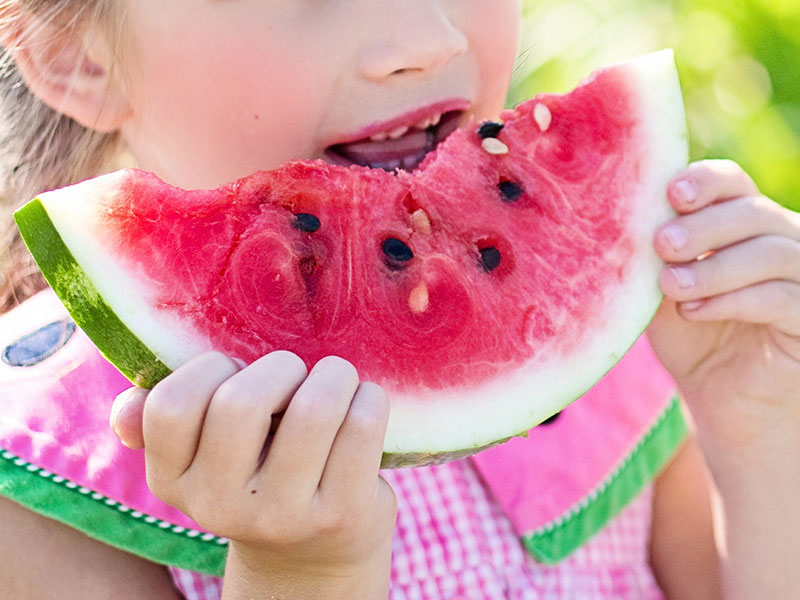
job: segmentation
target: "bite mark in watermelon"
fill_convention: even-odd
[[[337,166],[319,161],[299,161],[207,191],[183,191],[141,171],[125,170],[42,195],[16,213],[19,229],[55,291],[102,352],[137,385],[149,387],[198,353],[214,349],[250,362],[274,349],[296,352],[310,365],[330,353],[351,360],[363,378],[384,385],[393,403],[383,463],[390,466],[436,462],[465,455],[525,432],[581,395],[618,361],[646,327],[662,298],[657,283],[660,263],[651,246],[654,229],[673,215],[664,196],[668,181],[688,160],[681,91],[671,51],[663,51],[601,70],[568,95],[542,94],[501,115],[501,124],[473,124],[452,134],[412,173]]]

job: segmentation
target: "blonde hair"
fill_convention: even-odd
[[[0,315],[44,288],[46,284],[21,239],[12,218],[13,211],[40,192],[70,184],[105,172],[120,151],[119,135],[96,132],[51,109],[32,94],[22,80],[8,48],[3,48],[0,64],[0,210]],[[36,15],[38,23],[74,29],[88,25],[110,25],[113,19],[113,0],[0,0],[0,28],[14,28],[22,14]]]

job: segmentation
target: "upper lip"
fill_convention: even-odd
[[[391,131],[401,127],[409,127],[426,119],[452,111],[465,111],[471,106],[468,101],[460,99],[453,99],[438,102],[419,108],[408,111],[392,119],[373,123],[354,133],[343,136],[331,145],[342,145],[369,138],[378,133]]]

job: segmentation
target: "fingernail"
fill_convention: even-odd
[[[681,267],[674,267],[669,269],[682,289],[691,288],[696,284],[696,275],[692,269]]]
[[[689,237],[688,232],[684,227],[676,224],[666,226],[662,230],[662,234],[667,241],[674,250],[681,250],[687,246]]]
[[[675,183],[674,188],[675,196],[676,194],[678,200],[686,204],[692,204],[698,199],[698,190],[697,184],[692,180],[686,178]]]
[[[109,423],[113,431],[116,433],[116,421],[118,416],[125,406],[126,406],[132,401],[139,397],[142,393],[146,393],[146,391],[135,387],[124,391],[117,396],[114,401],[109,418]]]
[[[700,308],[706,304],[706,300],[697,300],[681,303],[681,307],[685,310],[689,311],[696,310]]]

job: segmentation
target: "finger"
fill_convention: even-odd
[[[380,386],[372,383],[362,383],[355,395],[342,425],[335,439],[320,485],[321,493],[330,497],[366,497],[375,490],[377,484],[390,407],[386,394]]]
[[[234,361],[217,352],[211,352],[193,358],[155,386],[149,395],[144,407],[143,429],[148,475],[148,482],[152,485],[177,479],[188,469],[195,456],[207,408],[216,389],[226,380],[239,371],[240,367]]]
[[[751,238],[763,235],[777,235],[800,241],[800,214],[793,212],[762,196],[746,196],[707,207],[694,213],[681,216],[660,227],[656,233],[654,245],[659,256],[667,262],[688,262],[711,251],[720,249]]]
[[[789,335],[800,336],[800,283],[787,281],[771,280],[700,301],[679,304],[680,315],[689,320],[698,321],[711,321],[734,320],[757,324],[771,325]]]
[[[295,354],[288,352],[274,352],[263,357],[222,383],[214,394],[207,411],[196,454],[189,471],[199,471],[204,476],[211,472],[221,487],[241,487],[251,479],[258,466],[260,454],[269,433],[273,415],[285,410],[290,400],[308,375],[305,363]]]
[[[344,420],[359,383],[357,370],[348,362],[338,357],[328,357],[317,363],[291,400],[278,428],[268,454],[258,478],[260,482],[269,482],[270,493],[284,495],[284,501],[304,501],[312,497],[316,492],[335,438]]]
[[[114,432],[123,444],[132,449],[144,449],[144,440],[142,430],[142,422],[145,403],[149,390],[138,388],[132,388],[121,393],[115,398],[110,415],[110,424]]]
[[[706,160],[692,164],[674,178],[668,186],[667,195],[670,202],[675,210],[680,213],[690,213],[712,203],[742,196],[752,196],[759,195],[759,190],[751,178],[737,163],[727,160]]]
[[[679,302],[701,299],[726,293],[748,286],[775,279],[779,279],[800,282],[800,242],[777,236],[761,236],[724,249],[717,252],[707,258],[689,263],[668,265],[661,273],[661,286],[666,296]]]

